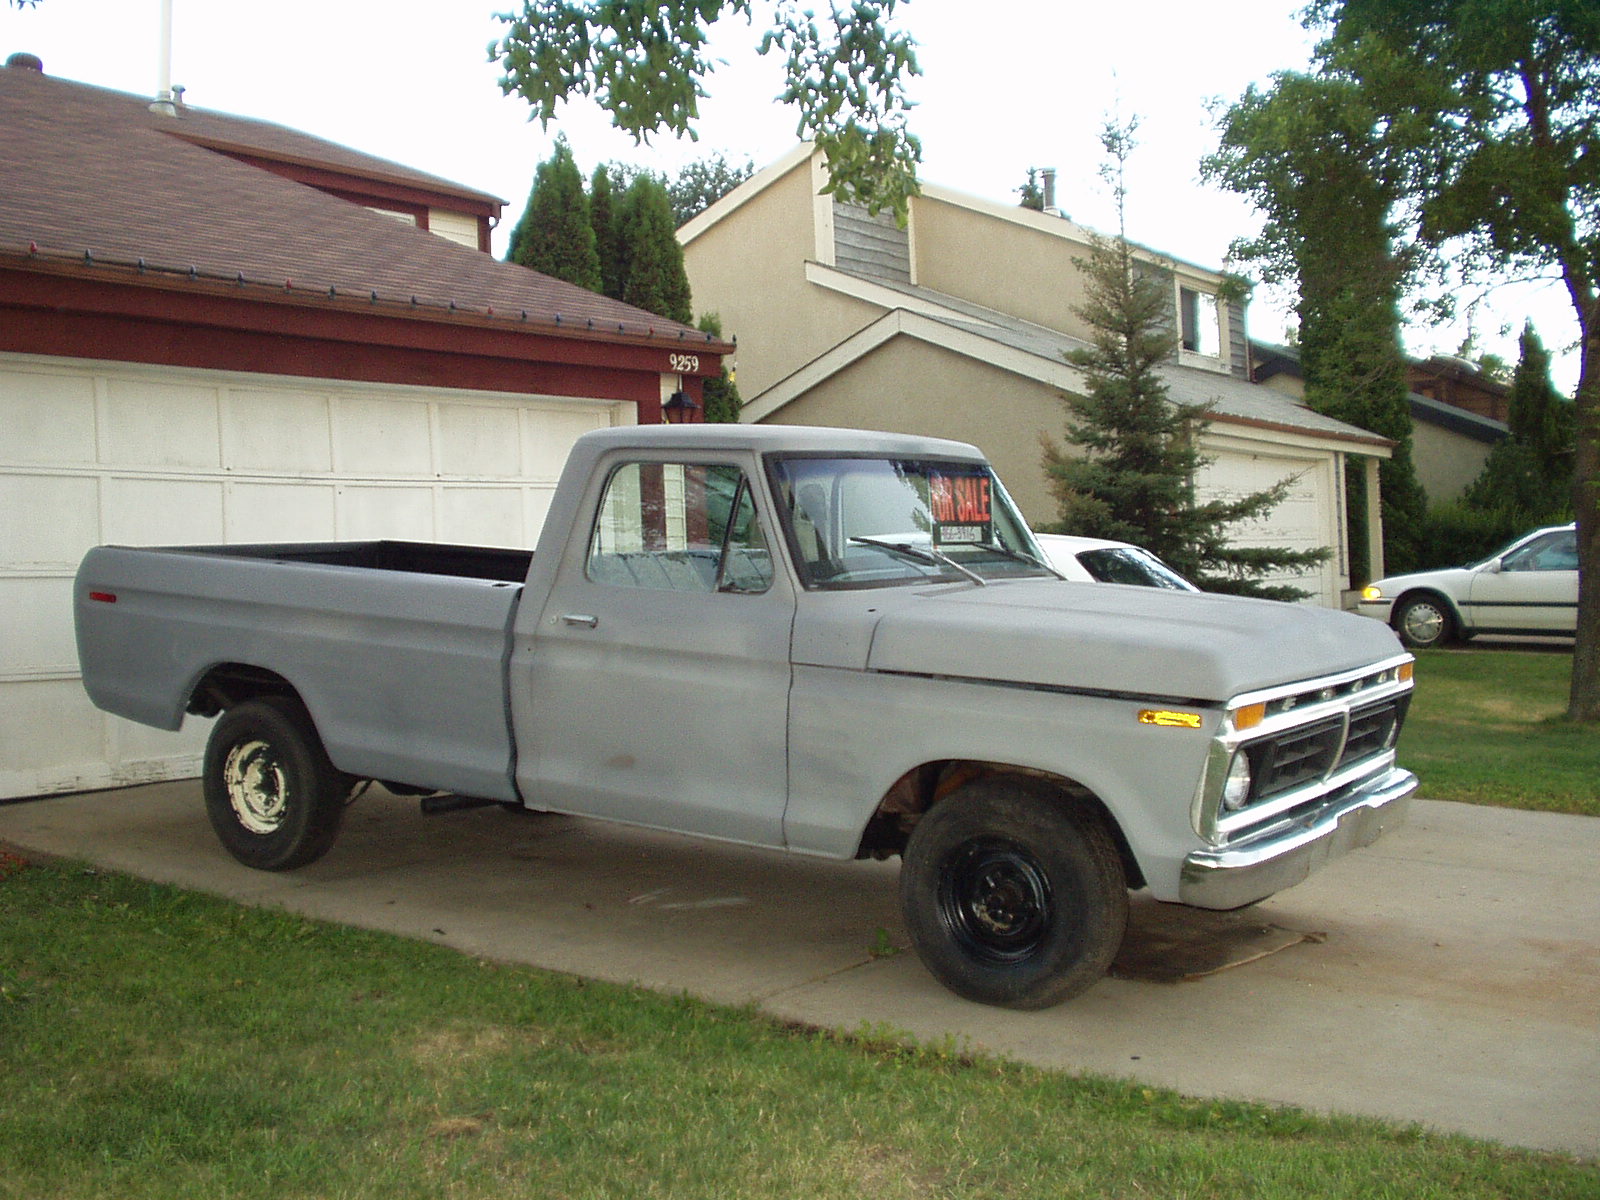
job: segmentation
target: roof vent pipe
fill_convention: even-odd
[[[149,107],[152,112],[175,116],[177,109],[171,82],[172,70],[172,0],[161,0],[158,91],[156,97]]]
[[[38,56],[25,52],[16,52],[8,57],[5,64],[7,68],[16,68],[34,71],[43,74],[42,60]]]
[[[1041,172],[1043,209],[1047,212],[1052,212],[1056,210],[1056,168],[1043,168]]]

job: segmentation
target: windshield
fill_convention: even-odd
[[[1113,547],[1081,551],[1076,558],[1094,579],[1101,582],[1160,587],[1173,590],[1198,591],[1197,587],[1148,551],[1134,547]]]
[[[816,588],[857,588],[923,583],[1053,576],[1021,518],[992,472],[984,463],[902,459],[776,457],[770,467],[787,537],[805,586]]]

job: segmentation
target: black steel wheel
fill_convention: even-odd
[[[1049,877],[1037,858],[1024,845],[996,838],[975,838],[959,846],[948,858],[938,886],[938,916],[967,955],[979,961],[999,965],[1021,962],[1039,949],[1054,917],[1054,900]]]
[[[1031,781],[997,778],[974,781],[951,794],[918,822],[907,845],[901,877],[902,911],[914,945],[928,970],[955,993],[978,1002],[1020,1009],[1042,1009],[1077,995],[1102,977],[1120,947],[1127,920],[1127,884],[1114,843],[1098,815]]]
[[[235,858],[249,867],[265,870],[286,870],[310,864],[328,851],[339,831],[352,780],[332,766],[307,713],[297,701],[284,697],[263,697],[231,707],[216,722],[206,748],[203,783],[207,814],[220,841]]]

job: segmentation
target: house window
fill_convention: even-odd
[[[1212,359],[1220,359],[1222,355],[1222,311],[1216,294],[1179,286],[1181,345],[1183,350]]]

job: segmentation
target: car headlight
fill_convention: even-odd
[[[1231,812],[1241,809],[1248,802],[1252,781],[1251,769],[1248,755],[1241,751],[1235,755],[1231,763],[1223,786],[1222,803],[1224,809]]]
[[[1368,585],[1363,588],[1361,595],[1363,600],[1370,602],[1377,601],[1383,599],[1382,589],[1375,585]]]

